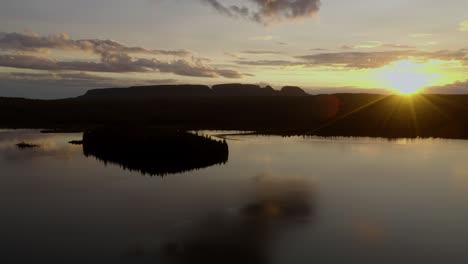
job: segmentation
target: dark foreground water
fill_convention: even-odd
[[[229,136],[229,160],[226,164],[163,177],[143,175],[136,171],[126,171],[116,164],[105,164],[93,157],[84,157],[82,146],[70,145],[68,141],[82,138],[80,134],[41,134],[37,131],[0,130],[0,263],[286,263],[468,263],[468,141],[446,140],[428,140],[338,139]],[[40,144],[39,148],[19,150],[14,144],[22,141]]]

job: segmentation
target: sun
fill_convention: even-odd
[[[424,88],[436,84],[440,76],[438,73],[434,71],[434,62],[423,62],[413,59],[406,60],[400,60],[387,65],[379,69],[378,74],[380,81],[384,87],[400,94],[408,95],[418,93]]]

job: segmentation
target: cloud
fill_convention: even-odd
[[[0,49],[10,51],[10,54],[4,54],[0,53],[0,66],[7,67],[25,69],[56,71],[112,72],[113,73],[146,72],[155,71],[185,76],[200,77],[209,77],[242,78],[242,74],[233,70],[215,68],[209,65],[205,64],[206,59],[195,58],[193,57],[189,60],[180,58],[171,60],[162,60],[155,58],[152,59],[129,56],[133,54],[186,56],[189,52],[182,50],[178,51],[150,50],[139,47],[128,47],[113,41],[105,40],[71,40],[66,34],[54,35],[43,37],[33,34],[8,33],[0,35]],[[36,54],[18,54],[18,52],[29,51],[39,52],[44,50],[75,50],[92,52],[100,56],[99,61],[69,60],[59,61]]]
[[[73,40],[66,34],[54,34],[46,36],[42,36],[32,33],[4,33],[0,34],[0,50],[12,50],[19,51],[40,52],[52,50],[74,50],[91,52],[96,54],[113,53],[138,54],[157,55],[168,55],[182,57],[192,56],[192,52],[185,50],[151,50],[140,47],[129,47],[115,41],[109,40],[89,39]]]
[[[419,45],[424,46],[434,46],[440,44],[436,41],[427,41],[429,42],[422,43]]]
[[[364,49],[383,48],[402,49],[414,49],[415,47],[413,46],[400,44],[390,43],[386,43],[379,41],[367,41],[367,42],[357,45],[343,45],[341,48],[345,50],[348,49]]]
[[[459,81],[454,83],[442,86],[435,86],[426,88],[422,91],[425,93],[438,94],[468,94],[468,79],[464,81]]]
[[[277,51],[263,50],[247,50],[240,52],[246,54],[263,55],[270,55],[281,54],[285,54],[282,52]]]
[[[262,36],[258,36],[250,37],[249,40],[258,41],[268,41],[273,39],[273,36],[269,35],[264,35]]]
[[[54,99],[78,96],[84,94],[87,90],[95,88],[122,87],[145,85],[173,84],[177,81],[173,79],[141,79],[115,78],[100,76],[83,72],[59,73],[46,73],[24,72],[16,72],[12,73],[0,73],[0,92],[2,96],[15,97],[23,97],[45,99]]]
[[[277,66],[282,67],[293,66],[297,66],[304,65],[307,63],[299,61],[278,60],[262,60],[248,61],[242,60],[240,61],[235,61],[235,63],[240,65],[257,66]]]
[[[459,31],[465,32],[468,31],[468,20],[464,20],[466,21],[461,22],[459,26]]]
[[[214,77],[241,78],[242,74],[232,70],[219,69],[206,65],[200,61],[195,59],[189,61],[180,59],[171,61],[162,61],[155,59],[148,59],[140,58],[134,59],[125,54],[105,54],[99,62],[85,61],[58,61],[42,57],[27,55],[0,55],[0,66],[6,67],[26,69],[56,71],[62,71],[66,70],[71,71],[100,72],[122,73],[133,72],[142,72],[157,71],[165,73],[172,73],[177,75],[197,77]]]
[[[309,55],[297,56],[290,60],[239,60],[234,62],[240,65],[280,67],[295,66],[313,67],[320,66],[338,66],[348,68],[362,69],[373,68],[378,68],[386,65],[392,62],[405,59],[414,59],[424,61],[433,59],[444,60],[459,60],[465,63],[468,63],[467,50],[452,51],[442,50],[444,51],[429,52],[410,50],[402,50],[400,51],[364,52],[346,52],[324,53],[320,53]]]
[[[200,0],[203,2],[211,6],[216,10],[221,13],[225,15],[231,16],[235,16],[235,10],[231,9],[233,7],[228,7],[222,4],[216,0]],[[236,5],[235,7],[237,7]]]
[[[226,56],[234,58],[240,60],[244,60],[245,58],[236,54],[227,52],[225,52],[224,55],[226,55]]]
[[[409,36],[409,37],[414,38],[421,38],[430,37],[434,35],[430,33],[415,33],[410,35]]]
[[[414,58],[424,60],[432,59],[447,60],[457,60],[466,61],[466,52],[461,50],[459,51],[448,51],[446,50],[433,52],[429,52],[410,50],[404,50],[402,51],[393,51],[371,52],[348,52],[326,53],[312,54],[314,55],[297,56],[296,58],[304,61],[304,64],[311,66],[338,66],[361,69],[368,68],[377,68],[398,60]]]
[[[341,45],[341,49],[346,50],[350,50],[354,48],[354,46],[347,45],[343,45],[342,47]]]
[[[351,86],[345,86],[343,87],[313,87],[303,88],[306,92],[312,95],[327,94],[354,94],[358,93],[363,94],[361,93],[368,94],[391,94],[392,92],[391,90],[383,88],[363,88]]]
[[[320,0],[240,0],[236,1],[240,4],[226,4],[219,0],[198,0],[210,6],[220,13],[230,17],[239,17],[248,19],[252,21],[266,25],[275,22],[286,20],[291,20],[307,18],[317,13],[320,7]]]
[[[367,41],[366,43],[355,45],[350,47],[355,48],[361,48],[365,49],[370,48],[377,48],[382,46],[383,44],[382,42],[378,41]]]
[[[54,84],[66,86],[74,86],[90,88],[93,87],[117,87],[150,84],[154,85],[157,84],[168,84],[177,82],[173,79],[139,79],[115,78],[100,76],[83,72],[55,73],[18,72],[13,72],[11,73],[1,73],[0,76],[1,80],[31,82],[38,82],[42,84]]]
[[[385,43],[380,46],[380,47],[387,48],[392,48],[409,49],[415,49],[416,47],[408,45],[400,44],[393,44],[389,43]]]

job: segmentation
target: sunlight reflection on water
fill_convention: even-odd
[[[468,165],[465,160],[468,155],[468,141],[435,139],[393,140],[362,138],[315,138],[264,136],[229,136],[229,160],[227,164],[189,172],[153,178],[121,169],[118,165],[105,164],[83,155],[82,147],[67,143],[80,138],[82,134],[42,134],[33,130],[0,130],[0,206],[3,211],[0,220],[0,243],[6,263],[56,262],[81,263],[310,263],[466,263],[468,242],[465,232],[468,227]],[[15,147],[19,140],[40,144],[38,149],[22,150]]]

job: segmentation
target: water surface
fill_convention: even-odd
[[[431,139],[397,140],[358,138],[337,138],[333,139],[265,136],[228,136],[229,160],[226,164],[162,177],[153,177],[126,170],[116,164],[106,164],[92,157],[85,157],[81,146],[67,144],[71,140],[81,139],[81,134],[42,134],[35,130],[0,130],[0,243],[2,263],[280,263],[468,263],[468,141]],[[39,148],[21,150],[14,145],[22,141],[39,144]]]

